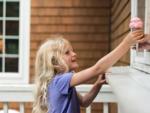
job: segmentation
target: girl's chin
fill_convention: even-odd
[[[72,66],[71,70],[77,70],[79,67],[79,65],[74,65],[76,66]]]

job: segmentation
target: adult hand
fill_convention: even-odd
[[[139,45],[139,50],[141,50],[145,49],[150,50],[150,34],[146,34],[145,34],[143,39],[142,37],[142,39],[138,41]]]

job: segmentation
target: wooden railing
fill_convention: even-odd
[[[4,104],[3,105],[3,109],[0,110],[0,113],[26,113],[24,106],[24,103],[29,102],[33,102],[34,100],[34,85],[0,85],[0,103]],[[108,103],[116,102],[116,99],[109,85],[104,85],[93,102],[99,102],[103,103],[103,113],[109,113]],[[81,85],[76,87],[77,91],[81,93],[83,96],[86,93],[91,89],[92,85]],[[10,110],[9,107],[9,103],[11,103],[12,102],[18,102],[19,104],[19,111]],[[86,113],[91,113],[91,106],[90,106],[86,108]]]

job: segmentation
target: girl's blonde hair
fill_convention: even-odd
[[[37,53],[35,65],[36,85],[36,90],[35,101],[33,105],[33,108],[32,113],[46,113],[50,110],[48,108],[47,95],[47,89],[48,85],[56,74],[66,72],[69,70],[67,65],[63,59],[63,53],[64,55],[66,45],[70,44],[68,41],[60,36],[57,38],[50,38],[49,40],[42,44]]]

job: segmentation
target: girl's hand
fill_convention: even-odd
[[[142,39],[138,41],[139,45],[139,49],[141,50],[145,49],[150,50],[150,34],[146,34],[145,34],[143,39],[142,37]]]
[[[97,81],[95,83],[96,85],[101,86],[102,84],[106,84],[105,74],[101,74],[100,76],[99,74]]]
[[[144,34],[142,30],[137,30],[132,32],[131,32],[127,35],[123,41],[125,43],[129,45],[129,46],[133,45],[138,42],[138,41],[144,37]]]

